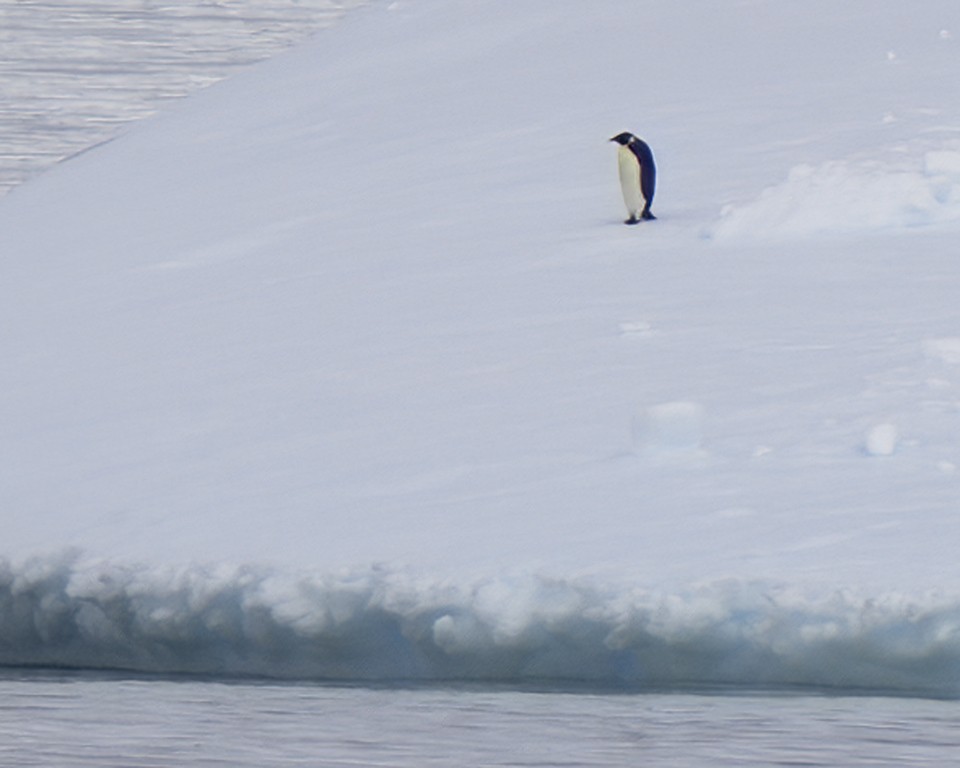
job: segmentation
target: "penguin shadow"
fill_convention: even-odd
[[[598,218],[597,223],[606,226],[619,228],[625,231],[655,231],[689,227],[694,233],[699,233],[705,229],[709,230],[715,222],[715,218],[708,215],[704,217],[704,211],[696,209],[692,208],[670,209],[665,214],[658,211],[653,219],[645,219],[639,218],[635,221],[614,215],[604,216],[601,222]]]
[[[606,217],[597,222],[607,226],[616,226],[625,229],[633,229],[640,230],[652,225],[654,225],[661,221],[661,217],[659,215],[651,219],[625,219],[618,217]]]
[[[624,225],[633,226],[657,220],[657,217],[652,214],[638,218],[630,218],[623,221]]]

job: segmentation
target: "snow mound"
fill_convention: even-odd
[[[898,442],[898,432],[895,425],[888,423],[883,423],[875,426],[868,431],[865,437],[864,451],[871,456],[891,456],[896,450]]]
[[[145,568],[82,560],[76,553],[0,564],[0,664],[73,668],[342,681],[476,681],[505,685],[610,686],[636,690],[690,685],[759,686],[808,686],[841,690],[881,690],[944,696],[960,695],[960,598],[931,595],[908,597],[897,592],[868,599],[848,591],[813,594],[764,583],[731,580],[696,586],[677,593],[650,592],[627,583],[607,584],[585,579],[555,579],[530,575],[456,583],[433,581],[379,568],[339,573],[295,573],[244,567]]]
[[[633,418],[633,442],[635,451],[639,456],[654,457],[667,457],[698,456],[701,452],[703,409],[699,403],[684,401],[673,401],[649,407]]]
[[[873,161],[856,162],[843,160],[831,161],[817,166],[802,164],[792,168],[784,182],[764,190],[754,202],[727,206],[709,234],[713,239],[767,239],[790,238],[822,234],[899,230],[960,221],[960,149],[951,147],[925,153],[922,159],[907,166]]]
[[[960,338],[954,337],[945,337],[947,338],[932,339],[925,341],[923,345],[924,352],[928,358],[936,360],[949,365],[955,365],[960,364]]]

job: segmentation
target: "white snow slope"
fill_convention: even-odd
[[[0,554],[0,662],[330,677],[477,677],[839,685],[960,691],[960,11],[954,1],[552,0],[378,1],[306,45],[203,92],[19,188],[0,202]],[[661,173],[653,223],[624,227],[612,134],[634,130],[653,146]]]

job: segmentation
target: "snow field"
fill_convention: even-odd
[[[575,679],[627,685],[691,683],[848,685],[900,690],[955,691],[960,465],[958,194],[960,80],[953,78],[960,52],[948,36],[953,4],[881,2],[643,4],[649,47],[619,20],[638,5],[612,0],[604,11],[575,2],[374,3],[317,40],[207,91],[6,196],[0,205],[0,505],[6,512],[6,662],[299,677]],[[651,142],[660,168],[656,223],[623,228],[611,135],[627,128]],[[85,554],[67,559],[42,554],[67,547]]]

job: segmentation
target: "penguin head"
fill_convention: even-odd
[[[610,141],[616,142],[621,145],[625,146],[637,138],[632,134],[628,132],[623,132],[611,138]]]

